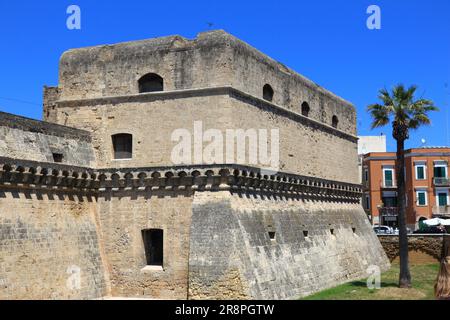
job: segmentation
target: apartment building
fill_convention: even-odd
[[[450,218],[449,199],[450,181],[448,175],[448,164],[450,160],[450,147],[424,147],[405,150],[406,204],[406,221],[409,228],[416,229],[419,221],[435,217]],[[396,168],[397,161],[395,152],[371,152],[363,156],[362,177],[364,190],[363,199],[363,206],[371,219],[372,224],[388,225],[394,227],[398,227],[398,214]]]

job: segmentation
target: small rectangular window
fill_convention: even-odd
[[[370,208],[370,197],[371,196],[367,195],[365,197],[365,207],[368,211]]]
[[[304,230],[303,233],[303,234],[305,238],[308,237],[308,231]]]
[[[425,206],[427,205],[426,192],[427,191],[417,191],[417,205],[420,206]]]
[[[368,169],[365,169],[364,172],[364,181],[367,182],[368,182],[369,178],[369,174]]]
[[[423,165],[416,165],[416,179],[419,180],[424,180],[425,178],[425,166]]]
[[[146,260],[147,265],[151,265],[162,266],[163,264],[163,230],[159,229],[148,229],[146,230],[142,230],[142,234],[144,245]]]
[[[275,232],[271,232],[273,231],[269,232],[268,231],[269,237],[271,240],[275,240]]]
[[[114,153],[114,159],[131,159],[132,157],[132,135],[130,134],[117,134],[112,136],[113,147]]]
[[[392,187],[394,186],[393,179],[393,170],[384,170],[384,186],[388,187]]]
[[[440,207],[446,206],[448,205],[447,198],[448,198],[448,194],[443,192],[439,192],[437,197],[438,199],[438,206],[442,206]]]
[[[332,235],[334,235],[334,229],[330,229],[331,236]]]
[[[63,154],[59,153],[53,153],[52,156],[53,156],[53,160],[55,163],[59,163],[63,162]]]

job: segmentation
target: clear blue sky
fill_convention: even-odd
[[[355,104],[358,111],[358,134],[363,135],[377,135],[383,132],[388,136],[388,149],[394,150],[395,144],[390,135],[390,128],[370,131],[370,120],[365,110],[367,105],[376,101],[377,91],[384,86],[389,87],[399,82],[418,85],[420,94],[435,101],[442,111],[432,115],[432,126],[413,132],[406,147],[418,147],[422,138],[426,139],[428,145],[450,145],[449,119],[450,95],[450,0],[350,0],[242,1],[226,0],[216,1],[130,0],[124,1],[84,0],[30,1],[1,1],[0,6],[0,29],[2,48],[0,52],[0,110],[34,118],[41,119],[42,86],[57,84],[59,56],[69,48],[111,43],[176,34],[192,38],[199,32],[209,29],[208,22],[214,23],[211,29],[224,29],[314,81]],[[67,30],[66,25],[66,9],[72,3],[81,7],[82,30]],[[381,6],[382,30],[366,29],[366,8],[372,4]]]

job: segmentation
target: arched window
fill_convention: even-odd
[[[332,118],[332,126],[335,128],[339,127],[338,126],[339,121],[337,116],[335,114]]]
[[[303,116],[308,117],[309,115],[310,108],[308,103],[307,102],[303,102],[301,106],[301,113]]]
[[[113,147],[114,153],[114,159],[131,159],[132,157],[132,135],[130,134],[126,134],[122,133],[120,134],[116,134],[112,136]]]
[[[274,92],[272,88],[269,84],[265,84],[263,88],[263,99],[268,101],[272,101],[273,99]]]
[[[164,87],[163,82],[163,78],[158,75],[154,73],[149,73],[140,78],[138,82],[139,84],[139,93],[145,93],[150,92],[163,91]]]

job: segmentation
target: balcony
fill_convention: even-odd
[[[433,214],[433,217],[450,217],[450,206],[448,205],[444,206],[433,206],[432,210]]]
[[[380,187],[383,189],[396,189],[397,187],[395,183],[394,185],[394,181],[390,180],[384,180],[386,181],[381,181]]]
[[[384,217],[388,216],[390,217],[394,217],[398,216],[398,207],[378,207],[380,216],[384,216]]]
[[[379,208],[380,223],[383,224],[387,224],[392,223],[390,222],[396,223],[398,219],[398,207],[379,207],[378,210]]]
[[[433,180],[434,185],[437,186],[450,186],[450,179],[446,177],[434,177]]]

